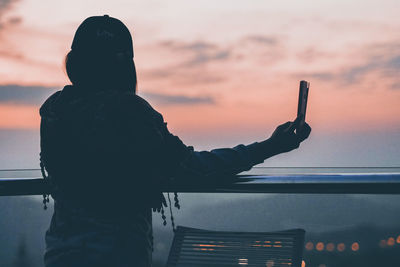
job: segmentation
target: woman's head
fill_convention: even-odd
[[[133,47],[131,34],[126,26],[120,20],[106,16],[96,16],[87,18],[78,28],[76,32],[72,43],[71,50],[67,55],[65,61],[66,72],[73,85],[96,89],[127,90],[136,90],[137,79],[136,75],[136,71],[133,59]]]

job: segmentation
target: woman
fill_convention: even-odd
[[[87,18],[77,29],[70,51],[66,57],[66,71],[72,84],[65,87],[48,98],[40,109],[41,120],[41,164],[43,172],[47,171],[49,179],[54,187],[52,195],[55,201],[55,208],[50,227],[46,234],[46,250],[44,259],[46,267],[76,266],[151,266],[152,240],[152,219],[151,209],[161,211],[165,223],[164,208],[166,204],[161,189],[172,183],[194,186],[201,184],[211,185],[226,182],[224,178],[246,170],[272,156],[295,149],[307,138],[311,130],[307,124],[295,133],[297,121],[285,123],[279,126],[268,140],[247,145],[199,152],[195,151],[169,132],[161,114],[156,111],[143,99],[136,95],[137,80],[133,56],[132,38],[126,26],[120,21],[107,15]],[[180,206],[176,199],[175,207]]]

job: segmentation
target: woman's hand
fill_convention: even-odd
[[[305,122],[301,128],[299,128],[299,124],[300,118],[296,118],[296,120],[292,122],[290,121],[278,126],[271,136],[268,140],[272,150],[271,152],[275,155],[282,153],[288,152],[295,149],[299,147],[300,143],[306,139],[307,139],[311,131],[311,127]]]

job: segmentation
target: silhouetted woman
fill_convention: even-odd
[[[68,85],[48,98],[41,108],[41,164],[54,188],[52,195],[55,207],[50,227],[46,233],[45,265],[49,267],[112,266],[151,266],[152,240],[152,208],[161,212],[165,223],[162,205],[166,203],[161,191],[164,186],[175,182],[194,186],[202,184],[212,185],[224,182],[224,178],[246,170],[272,156],[295,149],[310,134],[311,128],[306,124],[302,131],[295,133],[296,122],[288,122],[278,127],[269,139],[248,145],[198,152],[182,143],[180,139],[169,132],[161,114],[156,111],[143,99],[136,94],[137,79],[133,56],[132,38],[128,29],[120,20],[106,16],[88,17],[77,29],[70,51],[66,57],[66,70],[72,85]]]

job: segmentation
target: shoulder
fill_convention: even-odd
[[[160,113],[153,108],[146,100],[139,96],[135,94],[131,93],[123,93],[118,96],[117,102],[118,108],[123,114],[124,112],[124,117],[140,119],[141,120],[152,121],[155,123],[160,124],[164,122],[163,117]]]
[[[56,102],[60,95],[62,91],[61,90],[54,93],[46,99],[44,103],[42,105],[39,110],[40,115],[43,116],[50,112],[54,103]]]

